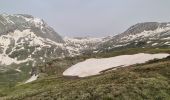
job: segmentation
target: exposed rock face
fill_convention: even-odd
[[[17,14],[13,15],[1,14],[0,17],[0,73],[4,73],[10,70],[10,74],[14,74],[15,78],[11,78],[14,80],[23,75],[22,79],[26,78],[30,73],[33,75],[37,74],[37,70],[36,66],[43,63],[53,59],[66,57],[70,57],[87,53],[96,53],[101,52],[107,50],[111,50],[125,48],[138,48],[156,47],[154,48],[163,47],[170,47],[170,23],[160,23],[154,22],[140,23],[135,25],[131,27],[126,31],[121,34],[112,37],[98,38],[88,38],[90,37],[82,38],[63,38],[58,34],[49,26],[41,19],[33,17],[34,16],[23,14]]]
[[[140,33],[144,31],[153,31],[159,28],[166,28],[167,26],[167,24],[170,24],[170,23],[164,23],[152,22],[147,22],[143,23],[139,23],[130,27],[130,28],[126,30],[123,34],[130,35],[128,34],[134,35]]]
[[[53,30],[55,29],[53,29],[45,23],[42,19],[36,18],[30,15],[23,14],[9,15],[5,14],[1,14],[0,17],[0,35],[4,35],[9,33],[10,32],[14,32],[16,30],[22,31],[28,29],[30,29],[30,31],[43,38],[47,38],[56,42],[62,43],[63,42],[64,42],[60,35]]]
[[[23,72],[22,71],[18,65],[21,64],[27,68],[30,67],[34,67],[44,62],[48,61],[52,59],[65,57],[70,56],[74,56],[79,55],[86,51],[88,49],[95,49],[96,45],[100,43],[103,39],[93,38],[64,38],[64,39],[59,35],[41,19],[33,17],[34,16],[23,14],[17,14],[13,15],[1,14],[0,17],[0,63],[1,67],[0,68],[0,72],[3,72],[8,70],[8,68],[13,69],[19,72]],[[13,67],[13,64],[17,64],[16,67]]]
[[[115,36],[114,36],[109,40],[105,42],[98,46],[99,51],[100,51],[119,48],[135,48],[140,47],[144,48],[161,47],[169,47],[170,45],[170,23],[164,23],[150,22],[147,22],[143,23],[139,23],[135,25],[132,26],[124,32]]]

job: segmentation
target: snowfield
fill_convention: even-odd
[[[121,66],[124,67],[135,64],[139,64],[144,63],[150,60],[156,59],[160,59],[165,58],[170,55],[170,54],[164,54],[166,53],[158,54],[152,54],[138,53],[140,54],[128,55],[123,55],[114,57],[106,58],[97,59],[93,58],[91,59],[87,59],[87,60],[76,64],[72,66],[65,71],[63,73],[64,76],[73,76],[84,77],[100,74],[100,72],[107,70],[107,69],[119,67]]]
[[[25,84],[28,83],[32,82],[33,81],[37,80],[38,77],[39,76],[34,74],[31,78],[26,81]]]

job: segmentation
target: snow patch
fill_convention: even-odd
[[[26,81],[25,84],[28,83],[32,82],[36,80],[37,80],[38,76],[38,75],[33,74],[35,75],[31,76],[31,78]]]
[[[65,41],[69,41],[73,43],[91,43],[95,42],[93,43],[100,42],[104,39],[100,38],[89,38],[91,37],[85,38],[79,38],[81,39],[77,38],[73,38],[65,37],[64,39]]]
[[[19,61],[16,59],[11,58],[6,55],[4,55],[0,54],[0,64],[5,65],[11,65],[13,63],[17,64],[24,63],[30,61],[34,60],[30,58],[24,59],[26,60],[21,60]]]
[[[147,44],[151,43],[153,41],[147,41]]]
[[[154,46],[158,44],[159,43],[153,43],[152,46]]]
[[[170,45],[170,42],[166,42],[163,44],[167,45]]]
[[[165,37],[167,38],[163,38],[162,40],[170,40],[170,37]]]
[[[84,77],[100,74],[100,72],[111,68],[115,68],[120,66],[124,66],[123,67],[135,64],[139,64],[144,63],[147,61],[155,59],[160,59],[165,58],[170,55],[168,54],[152,54],[138,53],[140,54],[128,55],[123,55],[109,58],[95,59],[96,58],[87,59],[87,60],[76,64],[72,66],[63,72],[63,75],[66,76],[73,76]]]
[[[16,72],[20,72],[22,71],[18,68],[14,70],[18,71]]]
[[[33,20],[33,24],[34,22],[36,27],[40,27],[42,31],[43,27],[43,21],[42,20],[38,18],[34,18]]]

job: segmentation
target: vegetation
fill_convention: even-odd
[[[69,67],[77,63],[85,60],[89,58],[104,58],[117,56],[122,55],[132,54],[141,53],[170,53],[170,49],[163,49],[147,48],[132,48],[128,49],[124,49],[112,51],[106,51],[101,53],[93,54],[90,52],[83,55],[78,56],[74,57],[67,57],[63,59],[57,59],[51,60],[44,64],[37,66],[40,68],[38,68],[40,73],[45,73],[49,75],[54,75],[54,74],[58,76],[61,76],[63,71],[67,69]]]
[[[146,64],[140,65],[136,65],[125,68],[121,68],[117,70],[106,73],[102,75],[85,78],[79,79],[74,79],[63,77],[57,77],[53,76],[45,78],[29,84],[21,85],[8,89],[4,90],[1,94],[1,96],[8,96],[5,98],[10,100],[15,99],[19,99],[30,100],[28,99],[36,100],[40,100],[44,99],[49,100],[61,99],[70,100],[97,100],[124,99],[168,99],[170,96],[170,84],[169,86],[170,80],[170,67],[169,69],[170,63],[170,58],[169,60],[165,59],[167,60],[157,61],[157,63],[149,62]]]
[[[139,64],[123,68],[120,68],[116,70],[102,73],[102,75],[98,75],[90,77],[83,78],[69,77],[63,77],[61,74],[62,71],[70,65],[71,65],[82,60],[84,60],[90,57],[103,57],[116,56],[122,54],[131,54],[140,52],[151,53],[165,52],[169,53],[170,50],[166,49],[144,49],[140,50],[136,49],[130,49],[127,51],[124,50],[120,51],[116,51],[112,52],[100,54],[96,54],[95,56],[91,55],[72,58],[58,59],[48,62],[47,66],[53,66],[51,70],[48,71],[44,70],[47,75],[34,82],[27,84],[22,84],[0,90],[0,100],[38,100],[114,100],[112,99],[119,100],[144,100],[142,99],[151,100],[168,100],[170,97],[170,57],[167,57],[166,59],[150,61],[144,64]],[[55,72],[53,74],[53,68],[55,68]],[[56,72],[57,68],[59,68],[62,70],[59,70]],[[45,66],[41,66],[42,69]],[[43,69],[42,72],[43,75]]]

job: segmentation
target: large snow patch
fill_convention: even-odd
[[[170,55],[170,54],[164,54],[166,53],[158,54],[152,54],[138,53],[140,54],[128,55],[124,55],[113,57],[108,58],[94,59],[96,58],[89,59],[85,61],[78,63],[72,66],[65,71],[63,73],[64,76],[74,76],[83,77],[95,75],[100,74],[100,72],[111,68],[115,68],[120,66],[124,66],[123,67],[135,64],[139,64],[144,63],[147,61],[155,59],[160,59],[165,58]]]

